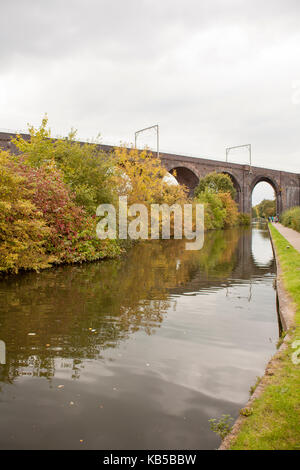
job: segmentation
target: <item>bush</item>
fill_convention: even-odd
[[[224,227],[224,223],[226,212],[224,208],[221,200],[218,194],[212,192],[206,189],[206,190],[202,192],[197,194],[197,202],[204,204],[205,228],[207,230],[216,229],[220,229]]]
[[[238,216],[238,224],[241,226],[250,226],[251,222],[251,219],[249,214],[245,213],[239,213]]]
[[[9,271],[17,273],[21,269],[37,269],[48,267],[53,259],[46,254],[46,239],[49,235],[50,231],[45,222],[42,214],[37,208],[32,201],[33,193],[27,187],[25,178],[17,174],[14,167],[10,165],[10,161],[9,154],[0,151],[0,272],[3,273]]]
[[[281,215],[280,220],[282,224],[295,230],[299,232],[300,232],[300,206],[296,206],[283,212]]]
[[[48,267],[55,263],[67,263],[91,261],[107,257],[114,257],[122,251],[116,240],[99,240],[96,236],[96,217],[88,214],[83,207],[79,207],[75,201],[76,197],[64,182],[62,172],[57,169],[53,160],[38,167],[34,168],[25,163],[22,157],[15,158],[7,153],[0,152],[0,272],[17,272],[21,269],[33,269],[37,270]]]
[[[206,188],[206,190],[198,194],[196,201],[200,203],[204,204],[205,224],[205,230],[220,229],[232,227],[236,225],[238,220],[238,212],[237,205],[229,193],[213,193],[210,189]]]
[[[219,193],[218,196],[219,197],[226,212],[225,211],[224,227],[227,228],[237,225],[238,219],[238,210],[236,202],[233,200],[230,193]]]
[[[222,173],[213,172],[208,174],[204,177],[200,179],[199,183],[194,192],[195,197],[198,197],[199,194],[203,192],[207,189],[214,193],[229,193],[233,200],[236,195],[236,191],[232,180],[229,175]]]
[[[141,151],[133,148],[129,150],[125,147],[119,147],[114,149],[114,174],[113,179],[118,196],[126,195],[128,199],[128,204],[137,203],[151,204],[155,203],[159,204],[164,203],[171,205],[175,203],[182,203],[187,202],[187,188],[183,185],[172,185],[165,181],[164,177],[168,175],[167,171],[162,165],[161,160],[145,149]]]
[[[17,171],[25,177],[28,187],[32,189],[32,200],[35,205],[43,215],[44,220],[49,228],[50,232],[47,238],[47,251],[54,255],[57,263],[63,263],[89,261],[98,259],[108,255],[110,246],[115,255],[115,244],[109,241],[103,241],[96,238],[96,219],[87,213],[84,208],[76,205],[76,198],[75,194],[71,192],[64,182],[62,172],[57,169],[53,161],[36,169],[24,164],[18,164]]]
[[[95,214],[97,206],[102,203],[109,203],[113,201],[114,195],[114,188],[112,179],[113,175],[112,170],[113,165],[111,157],[100,149],[96,144],[75,142],[76,131],[71,131],[67,138],[61,139],[51,139],[51,133],[47,126],[47,117],[45,117],[42,122],[41,126],[37,129],[33,127],[29,127],[30,141],[23,139],[21,135],[12,141],[22,154],[22,158],[33,168],[38,168],[52,161],[61,172],[63,180],[69,187],[74,194],[74,200],[78,206],[83,206],[91,214]]]

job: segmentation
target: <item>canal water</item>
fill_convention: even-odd
[[[248,399],[250,387],[263,372],[267,362],[274,352],[278,336],[278,327],[274,286],[275,266],[267,226],[206,233],[204,249],[197,251],[185,251],[185,241],[178,240],[146,242],[136,246],[121,259],[88,264],[62,267],[44,271],[39,274],[27,273],[0,280],[0,339],[6,344],[6,364],[0,365],[0,449],[213,449],[218,447],[221,439],[210,430],[209,419],[228,414],[235,418]]]

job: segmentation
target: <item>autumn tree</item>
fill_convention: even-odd
[[[21,153],[24,161],[34,168],[38,168],[52,161],[62,174],[63,180],[69,187],[75,196],[75,201],[77,205],[82,206],[91,214],[95,214],[96,209],[99,204],[113,202],[112,164],[112,160],[110,155],[102,151],[98,144],[92,143],[83,143],[76,141],[76,131],[72,129],[66,138],[52,139],[47,117],[42,120],[41,126],[37,129],[32,126],[29,126],[30,139],[28,140],[19,135],[12,141]]]
[[[46,253],[46,240],[50,232],[43,218],[42,214],[37,208],[32,201],[32,191],[26,187],[25,178],[18,174],[14,165],[11,164],[9,154],[5,152],[0,152],[0,272],[4,272],[8,271],[17,272],[21,269],[38,269],[49,266],[51,259]]]
[[[232,180],[229,175],[222,173],[213,172],[208,174],[204,177],[200,179],[199,183],[194,192],[194,194],[196,197],[202,192],[206,190],[216,193],[229,193],[233,200],[236,195],[236,191]]]
[[[264,200],[260,202],[260,203],[253,207],[253,212],[257,215],[254,217],[259,217],[268,219],[268,218],[276,215],[276,200],[268,200],[264,199]]]
[[[188,191],[186,187],[182,185],[171,184],[164,179],[168,174],[167,170],[162,166],[160,159],[155,156],[146,149],[141,151],[133,148],[129,149],[123,146],[115,148],[114,153],[114,162],[115,166],[114,177],[115,187],[119,195],[126,195],[128,199],[128,204],[137,203],[151,204],[155,203],[159,204],[164,203],[168,204],[179,203],[186,201]]]

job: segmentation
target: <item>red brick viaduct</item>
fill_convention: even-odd
[[[200,178],[213,171],[224,173],[230,176],[237,191],[237,200],[240,211],[247,213],[251,213],[251,200],[252,192],[257,183],[264,181],[269,183],[275,191],[277,203],[277,212],[280,213],[286,209],[300,204],[300,174],[252,166],[213,160],[166,153],[160,153],[160,159],[167,170],[171,173],[176,170],[176,178],[178,182],[187,185],[192,193]],[[16,135],[12,133],[0,132],[0,148],[7,150],[16,151],[13,145],[10,141]],[[110,152],[114,147],[107,145],[99,145],[104,150]],[[29,139],[29,134],[22,134],[23,137]]]

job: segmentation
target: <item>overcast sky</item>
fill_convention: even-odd
[[[72,126],[77,128],[81,138],[93,138],[100,132],[104,143],[133,142],[135,130],[158,123],[160,128],[162,150],[224,160],[226,147],[251,143],[253,148],[253,164],[299,172],[300,148],[300,0],[52,0],[47,2],[39,0],[1,0],[0,57],[0,129],[25,129],[27,122],[38,125],[46,111],[54,135],[65,135]],[[232,160],[243,163],[247,161],[247,152],[231,153]],[[150,134],[139,142],[154,145],[154,136]]]

